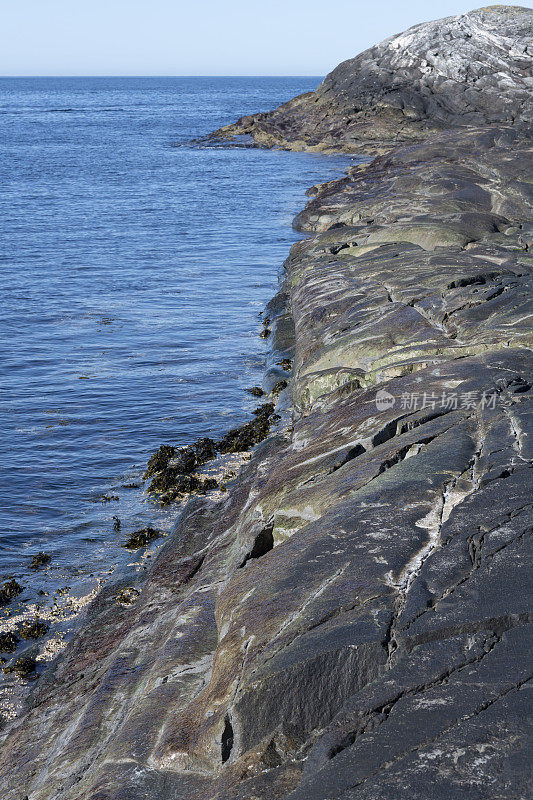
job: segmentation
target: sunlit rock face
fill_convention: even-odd
[[[335,68],[315,91],[296,98],[270,112],[248,116],[216,133],[228,137],[250,133],[258,144],[299,149],[306,148],[356,150],[361,148],[379,150],[383,144],[420,137],[435,129],[501,123],[531,122],[533,118],[531,95],[533,89],[532,48],[533,10],[514,6],[490,6],[472,12],[418,25],[399,35],[393,36]]]

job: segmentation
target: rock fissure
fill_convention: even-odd
[[[501,692],[495,697],[480,704],[471,714],[458,717],[456,720],[436,736],[425,740],[416,746],[403,751],[400,755],[381,764],[379,770],[372,771],[362,780],[352,784],[345,789],[343,793],[344,794],[360,786],[367,781],[373,778],[380,771],[389,769],[401,760],[408,754],[417,752],[431,744],[434,744],[460,724],[464,724],[467,721],[481,714],[493,705],[506,697],[509,693],[518,691],[523,686],[533,680],[533,673],[531,675],[519,682],[515,685]]]
[[[472,655],[471,659],[466,659],[459,666],[446,670],[435,679],[426,683],[416,685],[408,689],[400,691],[384,703],[366,712],[357,729],[346,734],[340,742],[328,751],[328,758],[332,759],[352,745],[367,732],[384,723],[399,701],[409,697],[413,697],[445,683],[453,676],[457,676],[461,671],[481,662],[497,645],[502,640],[503,630],[498,633],[487,634],[481,646],[483,652],[479,655]]]

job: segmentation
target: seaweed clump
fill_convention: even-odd
[[[209,491],[216,490],[219,486],[218,481],[214,478],[205,478],[201,483],[201,485],[198,490],[199,493],[204,494]]]
[[[144,477],[153,477],[148,489],[149,492],[161,494],[162,503],[168,503],[194,491],[207,491],[206,481],[202,481],[192,474],[197,468],[216,456],[216,449],[215,442],[211,439],[206,437],[197,440],[194,444],[179,449],[166,445],[162,445],[149,461]]]
[[[23,587],[14,579],[5,582],[0,589],[0,607],[8,604],[23,591]]]
[[[163,444],[155,453],[153,453],[148,462],[144,477],[146,479],[166,468],[169,462],[174,456],[176,452],[176,448],[172,447],[173,446]]]
[[[277,362],[276,361],[277,365],[281,366],[283,370],[288,371],[290,371],[292,367],[292,360],[286,357],[281,359],[281,361]]]
[[[200,488],[201,482],[199,479],[193,476],[180,473],[178,469],[173,467],[169,467],[154,477],[149,487],[149,491],[161,494],[161,502],[166,503],[197,490]]]
[[[5,674],[14,673],[23,678],[28,678],[34,673],[37,665],[35,658],[28,656],[21,656],[3,670]]]
[[[253,446],[267,437],[269,433],[271,424],[274,419],[279,419],[278,415],[274,414],[274,405],[271,403],[267,403],[260,406],[253,412],[255,418],[238,428],[229,431],[217,445],[217,449],[222,453],[241,452],[248,450]]]
[[[49,625],[36,618],[33,622],[27,620],[22,623],[19,629],[20,636],[24,639],[37,639],[45,635],[49,629]]]
[[[254,387],[248,388],[244,391],[246,391],[250,394],[255,397],[262,397],[265,393],[261,387],[257,386],[252,386]]]
[[[216,456],[215,442],[211,439],[206,437],[197,440],[194,444],[178,449],[168,445],[162,445],[150,458],[144,475],[145,479],[169,469],[176,470],[176,474],[191,474],[199,466]]]
[[[218,488],[224,491],[225,487],[219,484],[216,479],[209,477],[204,479],[194,474],[198,468],[216,456],[217,452],[225,454],[230,453],[244,452],[267,437],[273,420],[280,418],[274,412],[274,404],[266,403],[255,409],[253,419],[238,428],[231,429],[218,443],[209,438],[198,439],[194,444],[177,449],[169,445],[163,445],[153,454],[148,463],[144,478],[152,478],[148,488],[149,492],[159,495],[161,503],[168,504],[195,492],[202,494]],[[125,546],[133,550],[143,546],[148,542],[138,540],[137,533],[133,535]]]
[[[0,633],[0,652],[6,652],[11,653],[15,651],[17,647],[20,640],[18,636],[12,631]]]
[[[167,504],[184,496],[193,492],[200,494],[204,494],[219,487],[216,479],[212,478],[207,478],[202,480],[196,477],[179,474],[172,476],[167,472],[157,480],[157,485],[164,485],[166,490],[160,495],[160,499],[163,504]]]
[[[31,569],[36,570],[40,569],[43,566],[47,565],[51,560],[51,556],[41,551],[37,555],[33,556],[30,566]]]
[[[275,396],[279,395],[288,385],[288,383],[286,380],[282,380],[278,382],[277,382],[273,388],[271,394]]]
[[[131,605],[135,602],[140,593],[139,590],[132,587],[126,587],[118,592],[117,597],[117,602],[121,604],[126,606]]]
[[[160,536],[160,531],[154,528],[148,526],[131,534],[129,538],[124,545],[127,549],[135,550],[146,546],[152,541]]]

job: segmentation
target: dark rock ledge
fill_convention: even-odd
[[[295,329],[292,425],[259,444],[232,487],[218,503],[202,496],[190,500],[147,577],[134,588],[135,602],[116,603],[117,586],[107,585],[88,610],[83,631],[35,683],[27,712],[7,730],[0,757],[4,800],[283,800],[524,800],[531,784],[531,568],[533,419],[531,298],[533,226],[530,132],[520,123],[435,132],[422,143],[400,147],[318,190],[296,224],[313,235],[294,246],[286,263],[284,298],[288,296]],[[524,9],[498,12],[522,19]]]

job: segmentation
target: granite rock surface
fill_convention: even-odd
[[[524,123],[492,124],[431,133],[422,142],[399,146],[337,180],[317,187],[294,224],[309,236],[293,246],[285,266],[285,284],[268,309],[273,356],[272,384],[289,378],[277,401],[281,413],[291,397],[292,419],[285,412],[219,501],[199,496],[188,503],[148,575],[127,586],[132,602],[116,602],[126,584],[107,584],[88,609],[82,630],[60,658],[36,679],[26,713],[4,730],[0,759],[0,778],[4,800],[423,800],[523,800],[531,795],[532,604],[531,576],[533,513],[533,365],[531,132]],[[519,30],[524,15],[520,8],[513,17]]]
[[[533,9],[516,6],[493,5],[464,14],[418,25],[377,45],[336,67],[314,92],[304,94],[269,112],[246,116],[216,132],[216,137],[233,138],[243,135],[251,136],[258,145],[303,149],[379,152],[393,143],[421,138],[439,129],[498,123],[533,122],[533,105],[531,101],[533,86]]]

